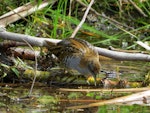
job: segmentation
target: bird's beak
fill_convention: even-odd
[[[94,76],[94,85],[97,86],[96,79],[96,75],[94,74],[93,78]]]
[[[88,67],[90,71],[90,72],[92,75],[94,79],[94,83],[96,87],[97,84],[96,83],[96,77],[97,73],[94,72],[91,66],[92,65],[88,65]]]

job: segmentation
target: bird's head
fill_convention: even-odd
[[[100,72],[100,68],[101,66],[99,60],[100,59],[95,59],[97,58],[90,60],[88,63],[87,67],[90,73],[94,78],[95,82],[96,80],[97,73],[98,75]]]

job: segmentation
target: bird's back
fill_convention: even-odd
[[[81,54],[86,54],[87,53],[88,54],[92,52],[92,53],[96,53],[96,51],[95,51],[93,46],[88,42],[84,40],[77,38],[68,38],[66,39],[65,39],[58,43],[57,46],[61,48],[66,52],[68,52],[68,54],[72,54],[76,53]]]

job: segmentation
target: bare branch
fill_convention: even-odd
[[[121,60],[132,61],[150,61],[150,55],[139,53],[130,53],[124,52],[112,51],[107,49],[96,47],[94,48],[97,49],[100,55],[106,56],[117,60]]]
[[[14,33],[5,31],[1,31],[0,29],[0,36],[2,39],[9,40],[17,41],[21,42],[25,42],[26,41],[33,46],[40,46],[40,47],[44,46],[48,46],[46,42],[44,41],[50,41],[48,42],[54,43],[54,45],[60,41],[62,40],[54,39],[45,38],[35,37],[31,36],[22,34]]]
[[[140,41],[137,41],[137,45],[138,44],[147,50],[150,51],[150,47],[144,43]]]
[[[40,38],[27,35],[14,33],[5,31],[1,29],[0,30],[0,38],[7,40],[12,40],[22,42],[26,42],[23,40],[25,40],[30,44],[34,46],[38,46],[43,47],[41,46],[49,47],[47,43],[48,42],[53,43],[51,44],[55,45],[59,42],[62,41],[57,39],[52,39],[44,38],[40,37]],[[112,58],[118,60],[136,61],[150,61],[150,55],[139,53],[133,53],[121,52],[113,51],[106,49],[98,47],[95,47],[96,50],[98,50],[99,54],[104,56]]]
[[[83,23],[84,23],[88,13],[91,8],[91,7],[94,2],[94,0],[91,0],[91,1],[85,12],[83,17],[81,21],[77,27],[75,29],[70,38],[74,38],[78,31],[81,27]]]

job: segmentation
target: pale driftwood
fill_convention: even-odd
[[[119,97],[112,99],[99,102],[89,104],[77,106],[67,107],[69,109],[79,109],[92,107],[105,105],[114,104],[135,104],[146,105],[150,105],[150,90],[148,90],[146,91],[137,93],[127,96]]]
[[[147,50],[150,51],[150,46],[147,45],[141,41],[139,41],[135,42]]]
[[[22,42],[28,42],[30,45],[35,46],[41,46],[39,47],[47,46],[47,43],[44,41],[48,41],[54,44],[54,45],[62,40],[54,39],[44,38],[40,37],[42,38],[38,37],[35,37],[27,35],[15,33],[5,31],[5,30],[0,29],[0,38],[4,39],[5,40],[10,40]]]
[[[97,49],[100,55],[106,56],[117,60],[121,60],[124,61],[122,60],[131,61],[150,61],[150,55],[146,54],[138,53],[130,53],[124,52],[112,51],[107,49],[96,47],[94,48]]]
[[[27,42],[32,45],[34,46],[38,46],[42,47],[43,46],[48,47],[48,45],[46,41],[50,41],[49,42],[54,44],[55,45],[62,40],[56,39],[42,38],[42,37],[40,38],[27,35],[15,33],[9,32],[6,31],[1,28],[0,31],[0,38],[7,40],[10,40],[22,42]],[[121,52],[113,51],[106,49],[98,47],[95,47],[95,49],[97,49],[100,55],[101,55],[112,58],[118,60],[134,61],[150,61],[150,55],[146,54],[138,53],[133,53]]]
[[[52,0],[50,1],[44,1],[39,5],[31,3],[30,2],[13,10],[5,14],[0,17],[0,24],[2,27],[6,27],[7,25],[16,21],[29,15],[35,12],[36,11],[41,9],[49,5],[49,4],[53,4],[58,0]]]

